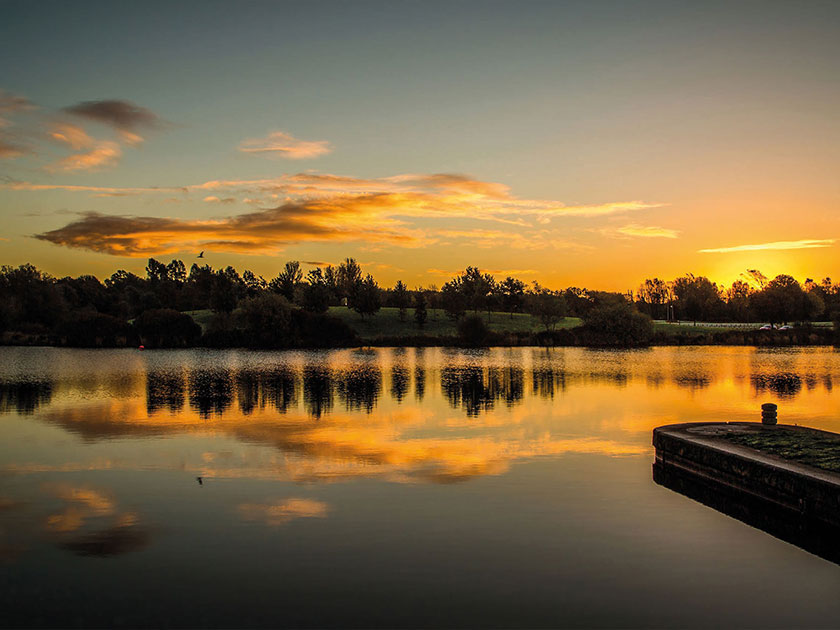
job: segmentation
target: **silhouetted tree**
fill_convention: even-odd
[[[424,293],[422,290],[418,290],[415,295],[414,312],[414,320],[418,327],[422,329],[425,324],[427,319],[426,298]]]
[[[462,288],[462,283],[459,277],[445,283],[440,291],[441,304],[448,317],[456,321],[460,320],[466,311],[467,307],[467,298]]]
[[[283,296],[271,293],[265,293],[256,297],[243,300],[236,315],[237,324],[242,330],[249,345],[260,348],[269,347],[274,348],[292,345],[291,332],[291,317],[292,308],[287,299]]]
[[[331,294],[321,269],[316,268],[308,272],[303,290],[303,306],[307,311],[315,313],[323,313],[327,311],[329,307]]]
[[[299,261],[289,261],[285,263],[284,269],[280,272],[276,278],[272,280],[269,286],[276,293],[278,293],[284,297],[290,302],[294,300],[295,291],[303,276]]]
[[[370,274],[367,274],[357,290],[356,295],[353,301],[353,310],[360,314],[363,319],[376,313],[380,309],[381,305],[380,289],[376,282]]]
[[[357,262],[352,258],[348,258],[339,265],[337,273],[337,280],[340,297],[347,300],[347,307],[354,308],[354,302],[363,282],[361,269]]]
[[[562,296],[553,292],[536,284],[533,293],[528,296],[528,306],[530,314],[541,322],[547,331],[553,330],[556,326],[565,316],[565,302]]]
[[[406,321],[407,315],[407,309],[410,303],[410,297],[406,285],[400,280],[398,280],[393,290],[393,305],[399,309],[399,318],[401,322]]]
[[[518,312],[522,309],[525,298],[525,283],[515,278],[509,276],[504,280],[498,286],[504,308],[509,314],[511,319],[514,312]]]

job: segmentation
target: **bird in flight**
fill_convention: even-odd
[[[204,250],[202,250],[197,257],[198,258],[204,258]]]

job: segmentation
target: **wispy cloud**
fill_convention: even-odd
[[[274,503],[245,503],[238,505],[237,510],[243,519],[251,521],[260,521],[269,526],[278,526],[283,525],[295,519],[304,518],[325,518],[330,508],[327,504],[316,500],[300,498],[290,498]]]
[[[68,123],[58,123],[53,126],[49,133],[50,137],[55,141],[66,144],[75,150],[79,150],[86,149],[93,146],[96,142],[82,127]]]
[[[35,105],[25,97],[7,92],[0,88],[0,159],[7,159],[16,158],[30,152],[29,146],[9,130],[14,125],[10,117],[19,112],[35,109]]]
[[[615,232],[620,235],[632,237],[653,238],[666,238],[673,239],[679,237],[679,231],[667,228],[656,226],[645,226],[637,224],[630,224],[616,228]]]
[[[279,251],[286,243],[302,241],[360,241],[368,248],[390,246],[416,247],[438,242],[462,243],[477,247],[554,248],[579,248],[583,246],[567,239],[567,232],[547,228],[541,219],[563,216],[596,216],[640,210],[661,205],[642,202],[610,202],[602,205],[568,206],[556,201],[520,199],[512,195],[506,185],[449,174],[413,174],[374,179],[364,179],[316,173],[302,173],[269,179],[251,180],[214,180],[192,185],[146,189],[33,184],[28,182],[7,182],[0,187],[15,190],[60,189],[101,195],[180,193],[187,199],[199,199],[209,203],[229,203],[236,198],[261,199],[259,206],[270,205],[248,213],[209,220],[110,215],[90,213],[64,227],[37,235],[40,239],[66,246],[125,256],[140,256],[188,251],[196,247],[253,254]],[[460,226],[429,229],[421,219],[460,219]],[[461,226],[465,220],[501,223],[516,228],[494,229]]]
[[[837,239],[804,239],[795,241],[780,241],[757,244],[752,244],[726,247],[705,249],[697,250],[701,253],[725,253],[751,251],[772,250],[792,250],[830,247],[835,243]]]
[[[239,151],[247,153],[262,154],[292,159],[310,159],[333,152],[329,142],[324,140],[316,141],[300,140],[285,132],[279,131],[271,133],[265,138],[246,139],[239,146]]]
[[[122,155],[122,149],[118,143],[111,141],[98,141],[90,151],[70,155],[45,168],[51,171],[92,171],[115,166],[118,162]]]

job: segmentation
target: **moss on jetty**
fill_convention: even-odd
[[[801,427],[795,429],[782,426],[768,427],[759,426],[752,430],[732,431],[718,436],[730,442],[798,463],[833,472],[840,472],[840,435]]]

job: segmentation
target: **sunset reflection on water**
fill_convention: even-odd
[[[520,488],[514,503],[536,493],[544,497],[520,509],[549,518],[554,509],[571,523],[593,519],[590,530],[631,518],[646,523],[652,508],[614,512],[625,501],[671,505],[649,479],[651,429],[666,423],[706,420],[732,421],[757,420],[761,402],[778,402],[780,421],[840,431],[834,383],[840,382],[840,354],[828,348],[765,350],[750,348],[659,348],[625,351],[574,349],[502,348],[472,351],[449,349],[363,349],[315,352],[175,351],[82,351],[39,348],[3,348],[0,369],[0,471],[1,556],[8,566],[25,566],[51,548],[67,557],[142,558],[161,552],[176,539],[185,545],[194,530],[223,536],[236,548],[254,544],[254,527],[306,539],[305,548],[326,536],[356,540],[359,527],[381,517],[382,502],[371,503],[371,493],[385,492],[384,505],[400,506],[402,529],[419,527],[435,514],[439,536],[422,544],[429,551],[463,535],[446,531],[464,517],[492,536],[499,517],[458,516],[460,510],[502,500],[514,486]],[[535,522],[523,516],[519,534],[539,540]],[[626,487],[627,498],[606,500],[616,487]],[[170,549],[170,563],[193,562]],[[544,471],[523,487],[520,476]],[[615,531],[601,536],[619,538],[628,534]],[[442,488],[429,496],[423,486]],[[678,513],[668,506],[666,521]]]

